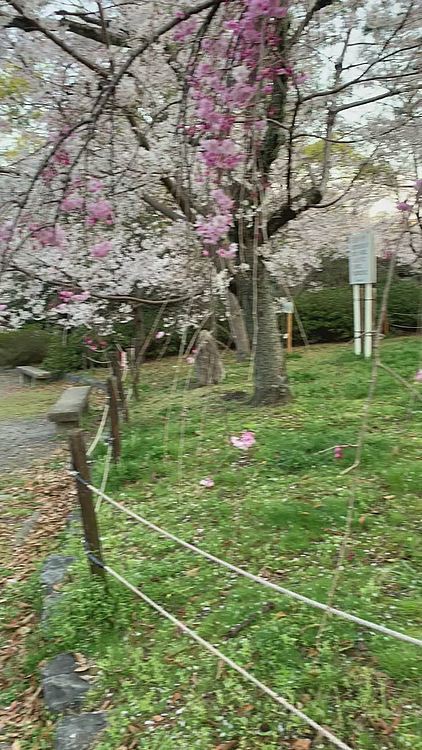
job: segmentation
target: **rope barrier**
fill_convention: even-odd
[[[307,605],[387,636],[422,647],[422,640],[356,616],[336,608],[332,607],[280,586],[217,557],[191,544],[168,532],[134,512],[130,510],[90,484],[85,482],[79,474],[72,472],[80,482],[86,486],[95,494],[110,504],[157,533],[187,549],[211,561],[224,567],[233,572],[250,580]]]
[[[110,440],[108,447],[104,465],[103,477],[102,477],[100,493],[104,493],[107,483],[110,469],[112,453],[112,444]],[[100,510],[102,497],[98,497],[97,502],[95,506],[95,511],[97,512]]]
[[[94,451],[103,433],[106,423],[109,411],[109,406],[108,401],[104,407],[102,417],[96,434],[94,438],[86,452],[89,457]]]
[[[201,646],[226,664],[285,709],[300,719],[341,750],[352,750],[352,748],[322,726],[313,720],[266,685],[256,678],[249,672],[191,629],[183,622],[179,620],[122,576],[107,565],[103,564],[93,555],[88,553],[90,559],[139,597],[154,610],[171,622],[185,634]]]

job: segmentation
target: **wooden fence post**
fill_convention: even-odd
[[[111,354],[111,365],[113,374],[116,379],[117,390],[124,419],[127,423],[129,420],[129,415],[127,401],[125,392],[124,387],[122,375],[122,370],[117,351]]]
[[[291,353],[292,351],[292,345],[293,323],[293,313],[289,312],[288,314],[287,312],[287,353]]]
[[[118,402],[116,378],[114,376],[107,379],[107,390],[109,398],[109,409],[111,429],[112,447],[113,462],[117,463],[120,457],[121,449]]]
[[[76,477],[76,485],[78,498],[81,510],[83,526],[87,552],[93,554],[103,564],[103,560],[97,522],[94,505],[92,497],[92,491]],[[69,440],[73,468],[84,482],[90,484],[90,472],[87,460],[85,444],[82,430],[78,430],[71,433]],[[89,562],[91,573],[105,579],[105,570],[99,566],[89,557]]]

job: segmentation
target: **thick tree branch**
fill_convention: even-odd
[[[292,204],[286,203],[272,213],[267,222],[266,234],[269,239],[272,236],[281,228],[305,211],[319,204],[323,197],[321,192],[318,187],[313,187],[306,190],[297,197],[293,199]]]
[[[301,36],[303,32],[312,20],[315,14],[322,9],[331,5],[336,1],[334,0],[316,0],[316,1],[306,14],[305,17],[301,23],[293,33],[292,36],[288,42],[288,47],[291,48],[298,40]]]
[[[21,4],[15,0],[6,0],[19,14],[22,24],[20,27],[23,31],[30,31],[39,32],[80,63],[94,72],[103,78],[107,76],[107,71],[91,60],[81,55],[77,50],[70,46],[56,34],[43,25],[39,19],[31,18],[27,16]]]
[[[195,219],[195,215],[192,209],[189,197],[184,190],[178,186],[176,181],[167,176],[163,176],[159,178],[162,185],[163,185],[179,207],[188,221],[193,222]],[[146,150],[150,152],[150,145],[147,138],[140,128],[136,114],[129,109],[125,109],[125,115],[137,140],[139,145]]]

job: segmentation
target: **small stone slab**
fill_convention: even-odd
[[[68,387],[48,413],[48,419],[57,424],[79,424],[80,417],[87,408],[91,386]]]
[[[50,660],[40,668],[41,674],[44,679],[60,675],[73,673],[78,664],[73,654],[71,653],[62,653]]]
[[[106,728],[107,721],[105,712],[92,712],[73,717],[67,717],[60,719],[57,725],[55,745],[55,750],[89,750],[89,749],[102,731]]]
[[[73,556],[55,555],[50,555],[45,561],[41,573],[41,582],[49,594],[54,593],[54,586],[63,582],[66,577],[69,568],[73,563],[75,559]]]
[[[25,378],[33,380],[46,380],[51,379],[52,373],[33,366],[20,366],[15,369],[19,372],[19,374]]]
[[[84,698],[90,687],[89,683],[76,674],[65,674],[55,675],[44,679],[42,682],[44,701],[48,710],[55,713],[60,713],[70,709],[80,707]]]

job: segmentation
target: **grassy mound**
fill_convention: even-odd
[[[332,446],[356,443],[372,365],[354,357],[345,346],[321,346],[293,355],[288,366],[295,399],[288,407],[251,409],[246,402],[222,399],[223,393],[247,389],[249,368],[227,360],[228,377],[222,386],[197,390],[189,389],[190,369],[172,360],[144,365],[140,403],[131,409],[131,424],[123,438],[123,461],[111,470],[108,493],[161,526],[223,558],[320,601],[327,601],[352,495],[354,499],[352,533],[334,604],[357,615],[416,635],[422,600],[418,576],[420,494],[421,402],[383,370],[380,374],[361,465],[357,475],[340,473],[353,462],[354,448],[344,448],[344,458],[334,459]],[[421,650],[331,617],[317,640],[322,613],[249,582],[170,543],[103,503],[99,517],[106,562],[267,684],[358,750],[422,748],[422,727],[416,716]],[[72,539],[64,547],[79,558],[51,629],[49,646],[39,637],[27,661],[30,670],[44,654],[68,650],[82,651],[94,659],[99,669],[89,706],[97,709],[106,697],[111,701],[110,726],[97,750],[138,749],[147,750],[269,750],[329,747],[312,732],[198,647],[111,579],[106,594],[90,576],[78,540]],[[411,338],[384,343],[383,359],[411,384],[420,362],[420,343]],[[229,437],[246,429],[255,431],[257,444],[245,454],[230,445]],[[105,448],[97,450],[94,481],[100,483]],[[199,485],[206,476],[215,480],[211,489]]]

